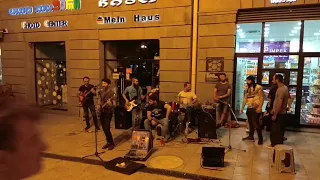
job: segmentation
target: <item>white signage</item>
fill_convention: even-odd
[[[142,4],[153,3],[154,3],[158,0],[99,0],[98,5],[98,7],[103,8],[104,8],[110,5],[110,6],[114,7],[118,7],[124,3],[124,4],[128,5],[132,5],[136,3],[137,1]]]
[[[113,17],[109,16],[99,16],[97,19],[97,24],[122,24],[127,22],[127,21],[126,17],[122,16],[117,16]],[[137,23],[141,23],[154,22],[160,21],[160,15],[158,14],[154,15],[134,15],[133,18],[133,22]]]
[[[270,0],[271,4],[275,4],[284,3],[292,3],[298,1],[296,0]]]

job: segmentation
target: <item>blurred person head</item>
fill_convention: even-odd
[[[101,86],[104,88],[109,86],[111,84],[111,80],[107,78],[104,78],[101,82]]]
[[[189,82],[185,82],[187,83],[184,83],[184,91],[186,92],[190,92],[191,90],[191,84]]]
[[[33,175],[39,172],[41,168],[41,162],[42,152],[46,150],[47,147],[41,137],[41,135],[37,126],[39,123],[41,116],[40,109],[33,106],[20,104],[7,98],[1,97],[0,100],[0,175],[0,179],[7,180],[17,180],[24,179]]]
[[[255,86],[256,82],[255,81],[255,77],[253,76],[248,76],[246,80],[246,82],[248,86],[248,87]]]
[[[151,106],[157,105],[159,97],[158,99],[158,96],[156,94],[152,94],[148,99],[148,104]]]
[[[227,78],[225,73],[221,73],[219,76],[219,79],[222,83],[227,82]]]
[[[85,86],[87,86],[90,82],[90,78],[86,76],[87,77],[83,77],[83,81]]]
[[[132,84],[135,88],[136,87],[139,85],[139,82],[137,78],[132,78]]]
[[[284,79],[283,75],[279,74],[277,74],[273,76],[273,80],[272,81],[275,85],[279,86],[279,85],[283,84],[284,80]]]

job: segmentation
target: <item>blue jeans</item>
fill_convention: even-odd
[[[161,135],[166,138],[168,138],[169,134],[168,129],[169,131],[169,120],[165,119],[159,119],[161,120],[153,119],[151,120],[157,122],[157,124],[161,124],[162,126],[162,130]],[[152,127],[151,121],[147,119],[144,121],[144,125],[145,129],[150,131],[152,130],[151,126]]]

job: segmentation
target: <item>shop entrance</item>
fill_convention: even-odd
[[[66,108],[67,100],[67,92],[66,61],[66,57],[65,42],[53,42],[49,43],[34,43],[35,78],[36,86],[36,100],[38,105],[51,109],[56,110],[62,110],[67,111],[67,106]]]
[[[139,83],[145,93],[147,93],[147,87],[156,88],[154,87],[159,87],[159,40],[134,40],[130,41],[111,41],[105,42],[105,71],[106,77],[113,81],[113,85],[117,87],[116,92],[117,90],[118,102],[119,104],[123,104],[125,102],[121,96],[123,92],[126,87],[131,85],[131,78],[136,77],[139,81]]]

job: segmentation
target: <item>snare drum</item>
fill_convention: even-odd
[[[180,106],[178,103],[174,102],[173,101],[171,107],[173,112],[175,112],[179,110]]]

